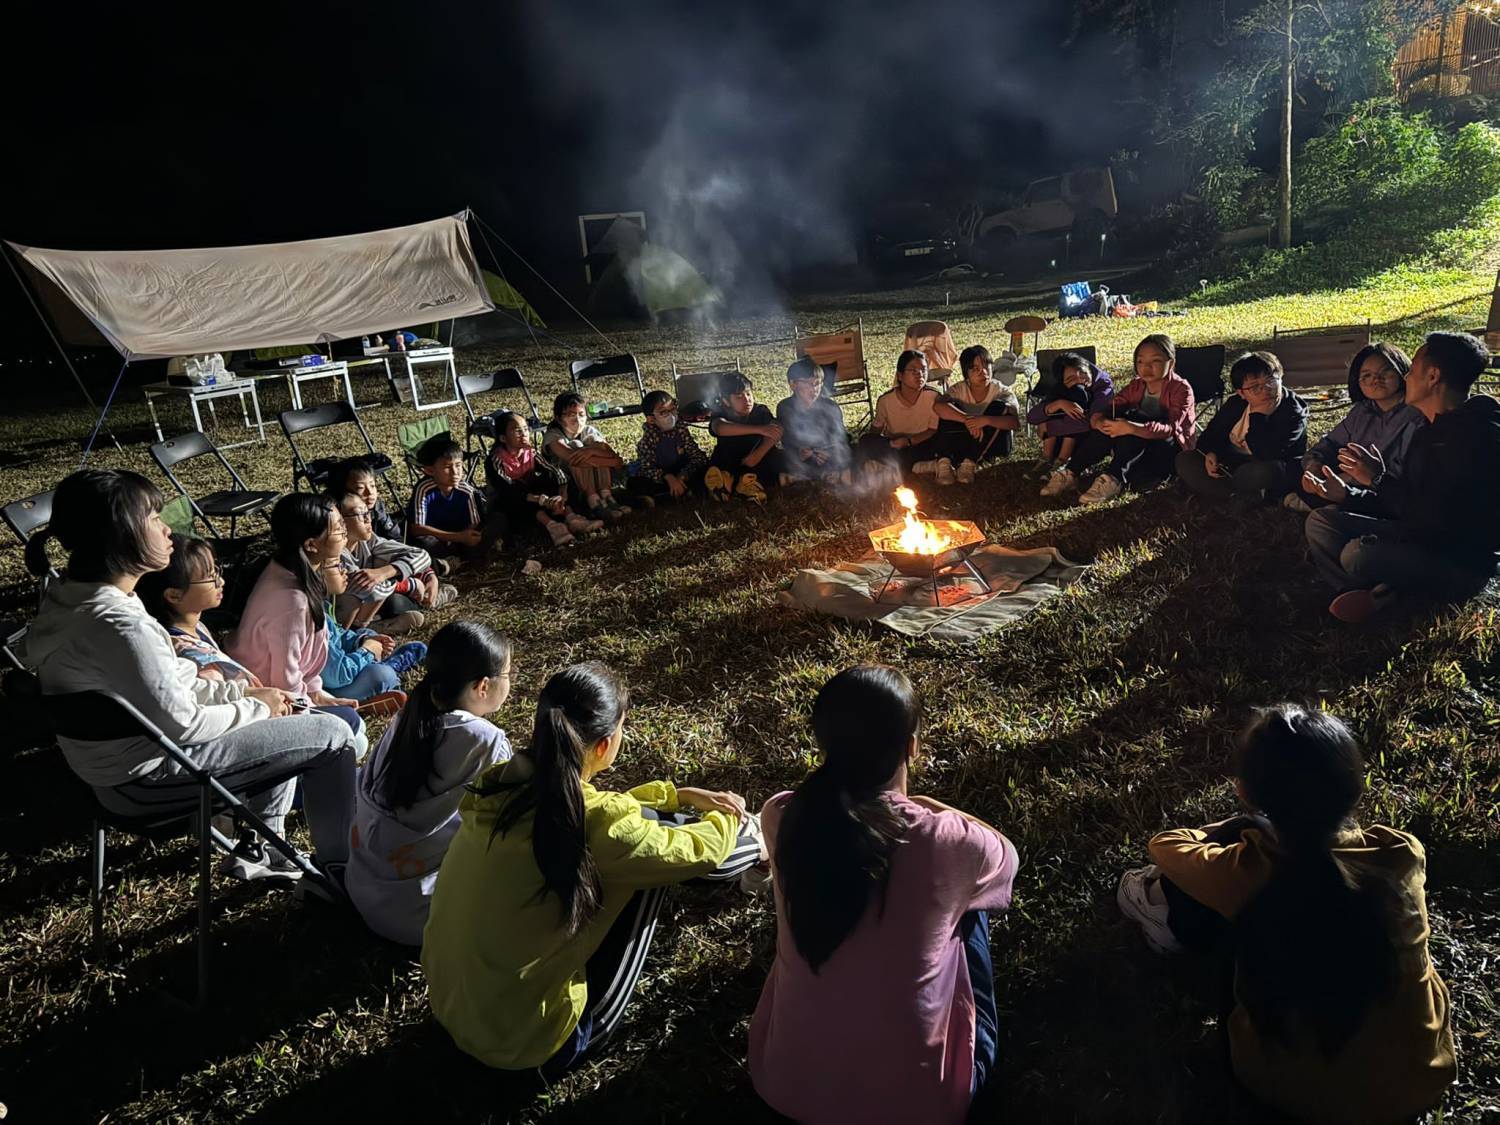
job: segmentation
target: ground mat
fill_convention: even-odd
[[[1061,592],[1084,574],[1088,566],[1070,561],[1051,546],[1020,551],[992,544],[975,552],[970,559],[991,587],[988,595],[974,578],[942,585],[942,604],[935,606],[931,582],[893,574],[893,568],[876,554],[826,570],[806,569],[798,572],[789,589],[779,594],[783,604],[851,620],[875,621],[903,635],[961,642],[970,641],[1020,619]]]

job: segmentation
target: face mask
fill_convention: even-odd
[[[674,413],[666,415],[655,415],[653,417],[658,427],[664,431],[670,431],[675,428],[678,420],[677,415]]]

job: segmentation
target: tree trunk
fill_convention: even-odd
[[[1283,248],[1290,247],[1292,238],[1292,113],[1294,88],[1293,61],[1293,29],[1295,0],[1284,0],[1285,41],[1283,49],[1280,153],[1278,182],[1279,210],[1277,245]]]

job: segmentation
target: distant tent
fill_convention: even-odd
[[[481,270],[486,289],[495,307],[495,312],[460,319],[454,324],[452,332],[452,346],[465,346],[527,336],[530,328],[546,329],[545,323],[520,292],[498,275],[488,270]]]
[[[663,246],[649,241],[639,224],[619,218],[598,242],[598,254],[591,256],[606,262],[590,293],[590,307],[642,311],[654,320],[665,314],[710,312],[722,299],[721,293],[683,256]]]

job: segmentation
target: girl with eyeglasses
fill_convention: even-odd
[[[1343,451],[1349,448],[1378,449],[1389,472],[1398,474],[1413,436],[1428,423],[1421,411],[1405,402],[1406,377],[1411,368],[1411,359],[1404,350],[1380,341],[1362,348],[1351,360],[1347,385],[1351,408],[1335,428],[1309,449],[1301,464],[1305,473],[1312,473],[1314,479],[1321,479],[1323,467],[1340,470]],[[1304,476],[1299,479],[1297,489],[1287,494],[1283,504],[1294,511],[1306,512],[1328,504],[1322,493]]]
[[[424,678],[413,688],[400,715],[392,722],[359,774],[346,890],[368,926],[382,937],[405,945],[420,946],[439,867],[460,824],[459,805],[468,785],[485,769],[513,757],[506,733],[487,718],[503,706],[511,691],[512,646],[505,636],[478,622],[456,621],[439,629],[428,644]]]
[[[224,652],[214,635],[202,622],[202,614],[217,607],[223,602],[225,582],[212,547],[206,541],[173,533],[171,558],[166,568],[143,576],[137,585],[137,594],[149,613],[167,630],[177,654],[195,664],[201,679],[241,682],[248,687],[259,688],[264,685],[257,676]]]
[[[1305,449],[1308,409],[1305,401],[1284,386],[1281,360],[1270,352],[1258,351],[1243,355],[1231,366],[1230,377],[1235,396],[1225,400],[1191,450],[1185,450],[1176,457],[1176,473],[1191,492],[1209,500],[1247,504],[1277,501],[1293,487]]]

